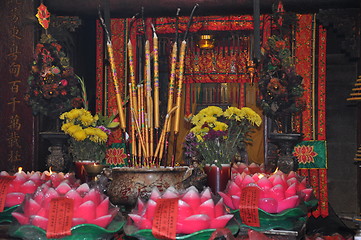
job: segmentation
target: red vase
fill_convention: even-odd
[[[226,187],[228,182],[231,178],[231,165],[229,164],[222,164],[222,168],[220,168],[214,165],[206,165],[204,168],[205,172],[207,175],[207,184],[211,189],[214,194],[216,194],[220,191],[224,191]]]

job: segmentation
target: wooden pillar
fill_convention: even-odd
[[[15,171],[18,166],[22,166],[26,172],[35,168],[34,131],[35,123],[31,108],[27,105],[24,99],[27,87],[27,80],[30,70],[30,64],[32,60],[33,47],[34,43],[34,34],[33,23],[28,21],[34,14],[34,0],[2,0],[0,6],[0,27],[1,31],[0,38],[0,77],[0,94],[1,98],[0,105],[0,111],[1,115],[0,120],[0,170]]]

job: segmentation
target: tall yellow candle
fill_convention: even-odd
[[[180,52],[179,67],[179,75],[177,91],[176,106],[178,107],[175,113],[174,132],[177,133],[179,132],[180,119],[181,101],[182,95],[182,91],[184,75],[184,63],[186,46],[186,42],[187,41],[183,40],[181,46]]]
[[[159,63],[158,42],[158,38],[155,32],[154,33],[153,42],[153,46],[154,66],[154,126],[155,128],[159,128]]]
[[[107,42],[107,47],[109,55],[109,59],[111,67],[111,71],[114,85],[115,89],[117,105],[119,114],[120,122],[120,126],[125,132],[126,126],[125,117],[123,109],[123,102],[121,97],[120,90],[118,82],[118,78],[116,69],[113,51],[112,45],[110,41]]]
[[[133,56],[133,50],[131,41],[129,39],[128,45],[127,43],[128,49],[128,55],[130,80],[131,84],[130,89],[131,87],[132,98],[134,110],[136,115],[138,115],[137,99],[136,96],[137,95],[135,73],[134,63]]]
[[[168,89],[168,99],[167,112],[168,112],[172,109],[173,105],[174,88],[176,71],[177,55],[177,43],[175,42],[172,49],[171,60],[171,68],[170,79]],[[170,130],[170,122],[171,122],[170,120],[166,126],[166,131],[169,132]]]

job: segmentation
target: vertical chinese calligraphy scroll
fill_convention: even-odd
[[[34,169],[34,143],[33,138],[34,120],[31,109],[25,104],[24,97],[26,90],[30,64],[32,59],[34,32],[33,25],[28,23],[28,16],[33,15],[33,10],[34,2],[27,0],[4,0],[2,3],[0,24],[1,28],[0,41],[0,50],[2,58],[0,59],[1,63],[0,74],[0,94],[1,98],[0,105],[0,137],[0,170],[15,171],[19,165],[29,170]]]

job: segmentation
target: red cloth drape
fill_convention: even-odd
[[[313,29],[313,15],[307,14],[305,15],[298,15],[298,28],[296,34],[296,72],[303,77],[303,84],[305,91],[303,97],[304,102],[306,105],[302,113],[301,118],[296,118],[295,130],[303,132],[303,140],[326,140],[326,123],[325,119],[326,115],[326,44],[326,30],[321,26],[318,27],[318,45],[313,38],[313,34],[316,29]],[[327,169],[302,169],[298,172],[303,176],[308,177],[310,183],[314,190],[315,195],[319,202],[317,209],[311,213],[315,217],[324,217],[328,216],[328,200],[327,177]],[[312,59],[316,57],[312,52],[318,52],[318,61],[316,66],[312,66],[313,62]],[[314,67],[318,67],[318,78],[312,75]],[[312,48],[317,45],[318,50]],[[312,92],[317,90],[317,94]]]

